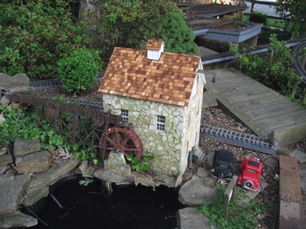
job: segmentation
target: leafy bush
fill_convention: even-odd
[[[286,41],[279,41],[273,33],[269,38],[270,43],[269,52],[261,55],[247,55],[241,54],[238,50],[237,45],[233,44],[231,45],[231,49],[234,53],[241,65],[242,69],[244,73],[270,88],[284,95],[288,95],[294,84],[301,82],[302,78],[301,76],[297,75],[295,71],[292,67],[292,59],[291,52],[290,48],[286,47]]]
[[[58,77],[61,81],[63,87],[67,92],[71,93],[80,94],[85,91],[93,88],[95,84],[96,78],[98,75],[98,67],[95,61],[98,59],[97,55],[88,49],[84,48],[80,48],[79,50],[75,50],[70,57],[60,59],[57,63],[57,67]]]
[[[209,225],[217,224],[217,228],[234,229],[255,228],[257,221],[256,216],[263,211],[263,206],[255,202],[251,202],[247,203],[246,202],[238,201],[245,198],[244,194],[236,192],[236,203],[230,203],[229,208],[229,214],[228,221],[224,221],[224,194],[226,187],[224,186],[219,186],[217,190],[217,194],[214,200],[211,204],[205,203],[199,207],[199,212],[205,214],[210,220]]]
[[[16,138],[21,138],[26,140],[33,139],[40,139],[43,148],[53,147],[55,149],[60,147],[63,148],[63,147],[68,148],[68,147],[64,142],[63,137],[55,133],[55,132],[48,123],[43,123],[42,128],[38,128],[36,125],[36,116],[34,112],[27,112],[23,110],[19,109],[9,109],[4,107],[0,104],[0,113],[2,112],[6,120],[0,125],[0,131],[1,135],[0,142],[0,147],[8,145],[14,142]]]
[[[250,14],[249,21],[252,22],[257,23],[261,23],[265,25],[266,25],[267,21],[267,15],[264,14],[260,12],[254,11],[254,12]]]
[[[70,54],[73,49],[86,41],[85,37],[86,33],[80,33],[80,27],[76,26],[69,5],[71,1],[57,0],[29,0],[25,1],[2,1],[0,5],[0,29],[1,33],[0,40],[0,71],[12,75],[17,73],[24,72],[32,79],[47,78],[54,77],[54,68],[58,59]]]

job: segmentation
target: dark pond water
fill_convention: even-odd
[[[30,208],[43,221],[49,226],[47,226],[42,223],[32,228],[45,229],[79,229],[122,229],[172,229],[177,227],[176,216],[177,210],[183,207],[178,201],[178,196],[175,190],[163,186],[157,187],[155,191],[150,187],[138,186],[124,186],[126,187],[117,186],[113,187],[113,193],[110,197],[105,191],[101,190],[101,182],[97,180],[87,186],[79,185],[80,177],[72,177],[56,184],[53,188],[53,195],[60,204],[62,208],[49,196]]]

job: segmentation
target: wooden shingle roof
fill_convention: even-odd
[[[134,98],[181,106],[186,106],[189,101],[193,85],[197,72],[201,57],[188,55],[163,52],[159,61],[153,60],[147,60],[146,50],[137,50],[133,49],[116,47],[113,52],[105,73],[100,83],[98,91],[102,93]]]

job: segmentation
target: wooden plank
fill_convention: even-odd
[[[290,125],[286,126],[281,127],[283,128],[273,130],[275,133],[274,137],[276,137],[274,138],[283,144],[283,145],[287,145],[302,141],[303,140],[305,139],[306,133],[306,123],[302,124],[299,124],[295,126]]]
[[[280,96],[276,97],[275,96],[271,97],[268,97],[264,99],[256,99],[240,102],[235,105],[245,112],[249,111],[253,111],[258,109],[258,108],[271,106],[279,104],[281,104],[285,101]]]
[[[215,90],[215,95],[217,100],[223,105],[225,106],[225,108],[239,119],[246,125],[256,134],[261,137],[266,138],[268,137],[268,133],[265,130],[265,129],[260,126],[256,123],[251,120],[249,116],[248,116],[243,112],[228,101],[226,97],[222,96],[222,94],[221,94],[216,91]]]
[[[256,122],[261,122],[261,120],[271,119],[273,120],[277,117],[282,116],[284,119],[292,117],[292,115],[287,111],[283,111],[279,110],[277,113],[276,111],[272,113],[273,112],[269,113],[262,113],[261,115],[253,116],[250,115],[251,118]],[[302,110],[297,108],[298,109],[294,110],[290,111],[294,114],[295,112],[304,111]],[[306,115],[305,112],[304,114]]]
[[[256,123],[258,123],[258,125],[265,126],[265,127],[270,129],[273,128],[278,128],[285,125],[292,124],[293,126],[301,122],[301,123],[305,123],[306,121],[306,115],[305,111],[298,111],[296,112],[292,112],[289,117],[289,115],[281,115],[273,117],[263,119],[259,120],[256,120]]]
[[[240,95],[229,97],[228,96],[228,100],[234,104],[241,102],[242,102],[254,99],[261,99],[271,96],[275,95],[274,94],[274,93],[270,91],[265,91],[265,92],[258,94],[251,95],[247,96],[245,95]],[[225,96],[227,96],[226,94]]]
[[[298,104],[289,103],[283,104],[285,103],[279,103],[281,104],[276,104],[272,106],[267,106],[256,109],[257,110],[246,111],[244,112],[254,118],[254,120],[263,119],[261,118],[269,117],[273,117],[278,115],[287,114],[293,112],[301,110],[306,110],[302,107],[297,105]]]
[[[246,84],[248,85],[244,85],[234,86],[232,87],[227,85],[221,86],[216,86],[217,90],[221,92],[221,91],[229,95],[239,94],[256,93],[260,93],[266,91],[266,89],[261,87],[255,87],[255,89],[253,84]]]
[[[222,77],[216,77],[215,75],[215,82],[214,84],[218,86],[218,87],[224,85],[235,86],[239,86],[248,84],[252,84],[255,85],[259,83],[257,82],[252,79],[248,77],[242,78],[234,78],[226,77],[220,78]],[[208,80],[208,82],[212,82],[212,78],[209,77]]]

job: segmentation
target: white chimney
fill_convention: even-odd
[[[150,38],[152,39],[148,39],[146,46],[147,54],[147,58],[150,60],[159,60],[162,53],[163,51],[164,53],[164,42],[160,39],[156,39]]]

